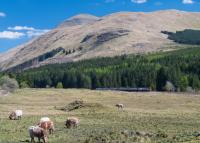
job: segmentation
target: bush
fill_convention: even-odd
[[[192,78],[191,84],[194,90],[197,91],[200,89],[200,81],[198,76],[196,75],[195,74]]]
[[[183,76],[182,78],[181,76],[180,85],[180,90],[182,91],[186,91],[186,90],[188,86],[188,80],[187,76]]]
[[[24,81],[20,83],[20,88],[29,88],[29,85]]]
[[[61,88],[59,89],[63,88],[63,84],[60,82],[58,83],[57,84],[56,88]]]
[[[186,92],[192,93],[196,91],[191,87],[189,85],[186,89]]]
[[[9,92],[13,92],[17,89],[19,88],[18,82],[14,79],[11,78],[7,76],[3,76],[0,80],[0,85],[1,89],[5,90]]]
[[[167,91],[175,91],[175,88],[173,84],[169,81],[167,81],[165,87],[164,85],[164,90]]]

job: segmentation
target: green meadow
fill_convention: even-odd
[[[200,142],[199,138],[200,130],[200,96],[194,94],[180,93],[149,92],[145,93],[133,93],[109,91],[96,91],[92,90],[70,89],[20,89],[15,93],[5,97],[0,97],[0,143],[11,143],[30,142],[28,131],[29,126],[37,125],[41,117],[46,116],[50,117],[55,124],[55,131],[53,135],[49,135],[49,143],[131,143],[177,143],[181,142],[188,143],[196,143]],[[93,106],[88,106],[68,112],[63,111],[59,109],[76,100],[81,100]],[[71,129],[67,129],[64,124],[67,117],[73,117],[71,116],[80,118],[80,124],[77,128]],[[17,121],[12,121],[8,119],[9,112],[10,112],[16,109],[23,109],[23,115],[22,120]],[[125,107],[124,110],[118,110],[115,106],[116,103],[123,103]]]

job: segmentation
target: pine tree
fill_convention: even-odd
[[[162,67],[161,67],[159,71],[158,70],[156,85],[158,91],[162,91],[164,86],[165,86],[167,80],[167,76],[166,69]]]

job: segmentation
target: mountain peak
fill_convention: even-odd
[[[89,14],[79,14],[77,15],[76,15],[72,17],[71,17],[67,20],[78,19],[99,19],[99,17]]]

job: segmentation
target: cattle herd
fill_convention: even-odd
[[[53,134],[53,133],[55,130],[55,129],[53,121],[49,120],[51,119],[47,117],[42,117],[39,122],[39,123],[34,126],[29,127],[28,131],[31,139],[31,142],[35,142],[34,138],[38,138],[39,143],[42,139],[43,141],[43,143],[48,143],[48,135]],[[65,122],[65,124],[67,128],[77,127],[79,124],[79,119],[75,117],[69,117]],[[21,119],[23,114],[22,110],[14,110],[16,111],[11,112],[9,116],[9,119],[12,120],[19,120]]]
[[[38,138],[39,143],[42,139],[43,143],[48,143],[48,135],[53,134],[54,130],[55,132],[54,122],[49,119],[51,118],[46,117],[42,117],[39,122],[39,123],[34,126],[29,127],[28,132],[30,136],[31,140],[31,142],[35,142],[34,138]],[[68,128],[73,128],[78,126],[80,122],[80,120],[76,117],[68,117],[65,122],[65,126]],[[9,119],[12,120],[20,120],[22,118],[23,112],[22,110],[16,110],[12,112],[11,112],[9,116]],[[124,105],[122,104],[116,104],[115,106],[119,109],[123,109],[124,107]]]

